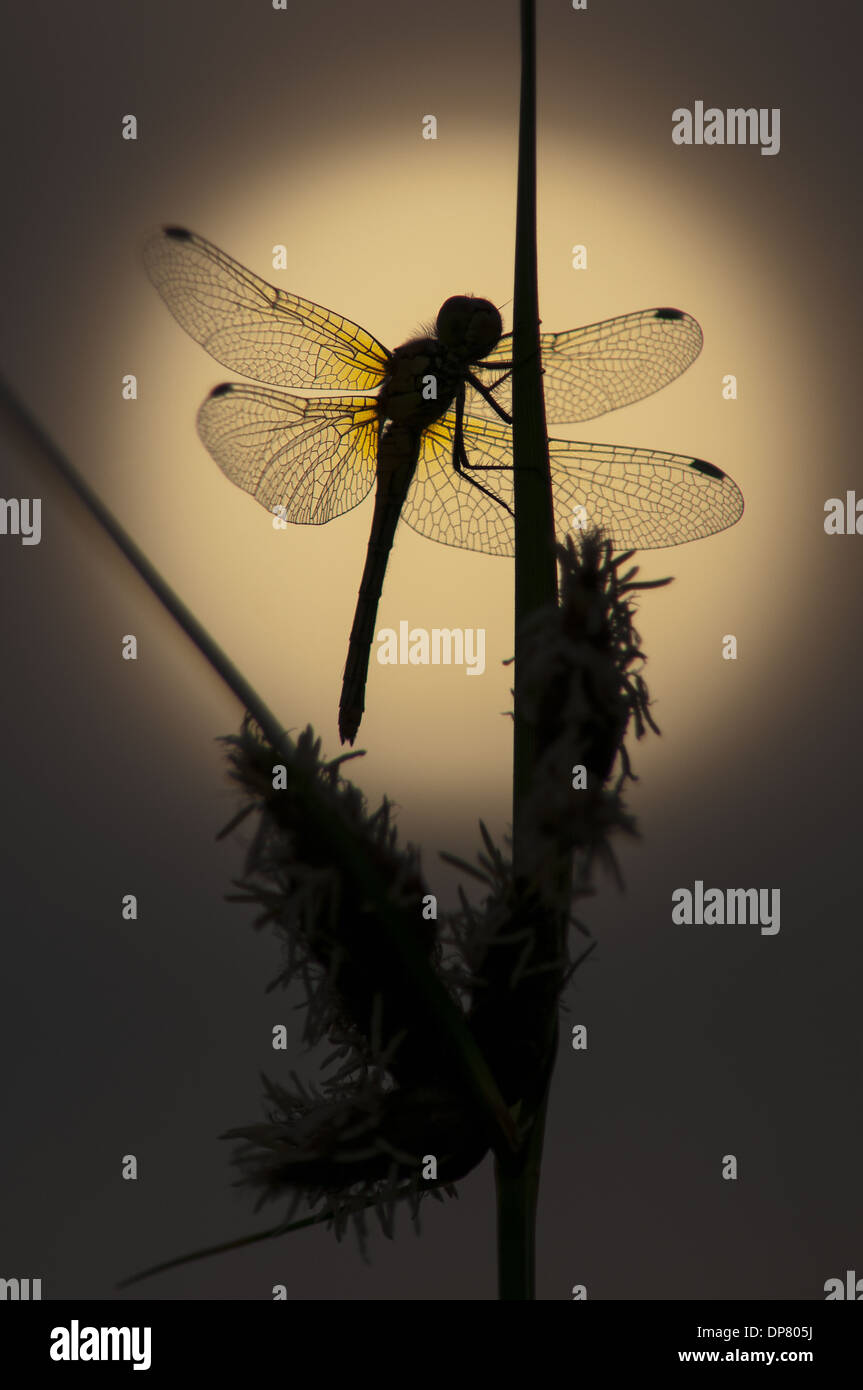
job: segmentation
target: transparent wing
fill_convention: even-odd
[[[641,311],[561,333],[540,335],[547,423],[552,424],[585,421],[646,398],[678,377],[697,357],[703,340],[697,320],[677,309],[660,308]],[[494,362],[512,359],[512,334],[507,334],[479,367],[472,369],[484,385],[491,386],[502,374]],[[497,416],[477,392],[472,392],[469,405],[471,414],[494,420]],[[500,405],[511,414],[511,380],[510,376],[493,392]]]
[[[556,531],[560,539],[592,525],[602,525],[618,549],[666,547],[709,536],[734,524],[743,513],[743,497],[733,480],[713,465],[690,457],[653,450],[608,445],[550,440],[549,446]],[[455,414],[451,412],[425,433],[416,475],[403,510],[404,519],[417,531],[443,543],[500,555],[514,555],[513,517],[456,473],[451,464]],[[511,433],[506,427],[471,417],[464,421],[465,448],[478,480],[513,508]]]
[[[456,416],[453,410],[423,432],[416,471],[402,509],[402,519],[421,535],[445,544],[502,556],[514,555],[512,515],[455,471],[452,463]],[[464,437],[469,449],[481,457],[478,461],[495,462],[500,453],[506,472],[477,472],[477,480],[512,506],[511,439],[509,430],[464,417]]]
[[[356,506],[369,492],[376,475],[378,417],[367,396],[346,396],[331,399],[294,397],[246,384],[230,383],[216,388],[201,406],[196,420],[201,440],[227,477],[284,520],[301,524],[323,524]]]
[[[646,449],[557,441],[549,441],[556,528],[560,536],[600,524],[614,540],[615,549],[647,549],[678,545],[715,534],[735,524],[743,513],[743,495],[732,479],[715,466],[695,458]]]
[[[218,361],[231,369],[262,382],[291,389],[330,391],[372,391],[382,384],[387,358],[386,349],[356,324],[309,301],[272,286],[200,236],[179,228],[166,228],[149,239],[144,248],[144,262],[150,278],[179,324]]]

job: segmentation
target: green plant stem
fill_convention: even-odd
[[[451,1074],[474,1098],[487,1120],[490,1142],[498,1153],[517,1148],[516,1128],[487,1063],[457,1006],[414,942],[413,921],[392,904],[388,883],[364,852],[362,844],[337,815],[323,802],[311,777],[305,786],[306,814],[331,855],[333,864],[376,906],[379,924],[394,955],[400,959],[407,984],[429,1028],[429,1043],[449,1064]],[[65,480],[259,726],[270,744],[289,762],[293,760],[294,747],[279,721],[230,659],[170,587],[90,486],[0,379],[0,415],[18,442],[43,462],[47,461]]]
[[[522,716],[524,621],[537,609],[557,602],[554,520],[540,357],[536,212],[536,77],[534,0],[520,0],[521,68],[513,325],[513,436],[515,519],[515,635],[513,801],[513,862],[516,882],[528,880],[531,868],[527,851],[526,804],[538,756],[536,731]],[[496,1169],[498,1212],[498,1263],[500,1299],[531,1300],[535,1297],[535,1229],[545,1111],[557,1033],[555,997],[553,1018],[539,1013],[534,1023],[538,1054],[545,1059],[522,1102],[522,1115],[529,1125],[518,1155],[498,1155]],[[564,909],[549,903],[537,908],[534,923],[534,961],[557,961],[562,957]]]
[[[531,784],[536,756],[534,731],[521,716],[520,695],[522,630],[525,618],[538,608],[555,602],[557,594],[554,520],[540,356],[536,216],[536,134],[535,29],[534,0],[521,0],[521,76],[513,321],[513,433],[515,521],[515,687],[513,814],[515,870],[518,877],[523,861],[520,807]]]
[[[542,1152],[548,1096],[551,1074],[550,1069],[545,1094],[531,1126],[528,1142],[514,1161],[503,1156],[495,1160],[497,1207],[497,1236],[499,1283],[499,1300],[504,1301],[535,1300],[535,1238]]]

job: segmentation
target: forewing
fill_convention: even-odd
[[[676,309],[662,308],[640,311],[562,333],[540,335],[547,423],[572,423],[591,419],[648,397],[678,377],[696,359],[702,344],[701,328],[694,318]],[[495,362],[512,360],[512,334],[507,334],[474,372],[485,386],[492,386],[503,374]],[[510,414],[512,398],[511,375],[493,392],[498,403]],[[472,392],[469,404],[471,413],[490,419],[498,418],[478,393]]]
[[[618,550],[660,548],[709,536],[734,524],[743,513],[743,497],[733,480],[713,465],[694,458],[647,449],[555,440],[549,441],[555,526],[558,539],[595,525],[601,525]],[[455,417],[453,411],[424,434],[417,472],[403,511],[404,520],[419,532],[441,542],[498,555],[514,555],[513,517],[452,469],[452,445]],[[513,508],[511,432],[504,426],[470,417],[464,421],[464,440],[474,478]]]
[[[356,324],[309,301],[272,286],[203,238],[179,228],[165,228],[146,242],[143,259],[150,278],[179,324],[218,361],[231,369],[262,382],[291,389],[329,391],[376,391],[384,377],[387,354],[383,346]]]
[[[361,502],[372,486],[376,470],[378,417],[367,396],[346,396],[331,400],[290,396],[247,384],[233,383],[218,387],[203,403],[197,417],[198,432],[207,449],[228,478],[280,518],[299,524],[323,524]]]

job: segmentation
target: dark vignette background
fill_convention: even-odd
[[[667,553],[645,570],[677,576],[679,637],[656,621],[656,678],[676,672],[660,712],[664,738],[637,755],[643,782],[633,796],[646,844],[622,850],[627,897],[604,885],[588,916],[601,945],[572,990],[550,1116],[539,1231],[539,1297],[564,1300],[577,1281],[596,1299],[822,1298],[824,1280],[862,1266],[860,1086],[859,733],[861,539],[824,537],[823,500],[862,484],[859,462],[860,236],[857,55],[863,27],[853,4],[592,2],[586,15],[540,0],[541,131],[579,152],[579,139],[636,162],[637,140],[654,141],[692,184],[672,252],[720,298],[747,275],[751,314],[736,350],[759,335],[746,389],[762,403],[728,421],[714,399],[736,339],[697,396],[679,394],[658,447],[689,446],[726,466],[745,488],[748,515],[726,548]],[[239,712],[210,672],[66,492],[9,440],[3,445],[0,493],[43,498],[43,544],[28,549],[1,537],[3,693],[2,975],[3,1101],[0,1275],[43,1278],[45,1297],[113,1298],[115,1279],[157,1259],[274,1221],[231,1193],[223,1129],[259,1116],[258,1068],[277,1069],[267,1041],[273,1021],[296,1023],[286,1000],[262,994],[278,965],[278,949],[221,900],[242,853],[213,839],[233,810],[214,737],[234,730]],[[511,220],[496,234],[481,205],[459,212],[471,169],[475,204],[495,166],[494,137],[512,147],[517,55],[514,3],[318,5],[276,17],[266,3],[85,3],[70,8],[38,3],[7,10],[2,98],[6,146],[1,369],[131,528],[174,524],[164,479],[183,475],[190,434],[165,458],[157,388],[179,392],[175,426],[224,372],[187,344],[135,270],[134,247],[153,223],[185,219],[267,275],[261,247],[291,234],[311,257],[295,287],[384,333],[405,324],[386,300],[392,221],[414,206],[419,239],[400,264],[432,261],[422,219],[450,223],[448,266],[486,251],[500,286],[511,256]],[[494,1297],[493,1183],[488,1163],[461,1186],[461,1201],[429,1207],[419,1242],[402,1221],[395,1243],[373,1238],[371,1266],[320,1229],[172,1273],[125,1297],[264,1299],[281,1282],[292,1299],[482,1299]],[[506,802],[471,804],[457,768],[435,784],[436,741],[422,722],[411,734],[417,781],[392,786],[414,839],[469,852],[478,813],[505,826]],[[304,147],[299,167],[322,169],[320,224],[308,222],[315,199],[296,188],[306,222],[263,232],[257,258],[214,225],[254,182],[247,171]],[[716,104],[782,107],[782,152],[672,150],[669,113],[700,98]],[[673,928],[669,892],[698,878],[717,885],[782,888],[782,932]],[[306,635],[303,668],[327,664],[321,686],[333,706],[367,516],[349,534],[331,652]],[[166,349],[199,377],[146,377],[135,422],[117,401],[117,379],[141,362],[125,288],[134,278],[154,370]],[[415,171],[417,122],[431,110],[464,142],[461,186]],[[547,322],[559,328],[665,299],[652,285],[609,301],[621,264],[598,271],[606,308]],[[362,230],[327,163],[363,171],[381,230]],[[750,633],[732,678],[747,698],[716,694],[730,679],[716,653],[722,632]],[[493,752],[461,768],[476,790],[497,758],[505,788],[506,737],[496,732]],[[380,247],[352,304],[344,287],[360,278],[349,247],[362,234]],[[230,582],[221,589],[225,633],[256,626]],[[566,236],[579,241],[593,194],[576,182]],[[718,249],[685,234],[694,207],[717,222]],[[318,236],[345,253],[329,281],[311,254]],[[196,175],[192,152],[207,160],[208,205],[181,192]],[[139,113],[143,140],[130,152],[116,135],[123,112]],[[112,470],[123,429],[137,466],[118,487]],[[143,919],[130,931],[115,907],[124,892],[139,892]],[[677,715],[698,730],[700,762],[674,741]],[[565,1042],[572,1021],[589,1025],[590,1051],[576,1059]],[[119,662],[119,634],[136,632],[147,660]],[[642,428],[634,418],[587,436],[634,441]],[[313,694],[286,709],[287,722],[320,721]],[[761,231],[758,246],[725,239],[734,218]],[[720,1181],[720,1158],[731,1151],[741,1164],[738,1183]],[[137,1154],[141,1180],[121,1182],[120,1158]],[[186,511],[186,549],[197,550],[196,514]],[[706,324],[685,285],[678,298]],[[632,220],[648,188],[633,184]],[[415,143],[392,154],[400,129]]]

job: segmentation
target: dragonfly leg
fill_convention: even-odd
[[[483,383],[471,372],[466,372],[466,379],[469,383],[486,401],[499,417],[508,425],[512,425],[512,416],[504,410],[494,397],[493,393],[511,376],[513,368],[518,364],[512,359],[511,361],[498,361],[488,365],[496,367],[506,368],[502,375],[487,385]],[[536,355],[534,350],[519,360],[528,362]]]
[[[488,497],[506,510],[510,515],[514,517],[514,511],[506,502],[483,485],[475,478],[470,476],[465,472],[465,468],[471,468],[465,459],[461,465],[454,457],[453,464],[456,472],[472,485]]]
[[[484,385],[473,373],[467,372],[466,379],[469,383],[486,401],[507,426],[512,424],[512,416],[504,410],[494,398],[493,391],[506,380],[511,372],[507,372],[495,382],[488,386]]]
[[[528,361],[532,360],[536,354],[536,350],[531,350],[516,362],[515,359],[509,360],[495,360],[487,364],[487,369],[498,368],[504,368],[508,369],[500,379],[494,383],[493,389],[509,376],[514,367]]]
[[[453,437],[453,457],[452,462],[456,473],[506,510],[510,515],[515,516],[512,508],[500,498],[480,483],[466,471],[472,468],[468,460],[464,442],[462,425],[464,412],[464,388],[462,388],[455,400],[456,416],[456,424]],[[490,469],[512,471],[505,465],[489,465]]]

